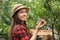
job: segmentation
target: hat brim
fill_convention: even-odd
[[[18,8],[15,10],[15,12],[21,9],[26,9],[29,13],[29,8],[25,6],[22,6]]]
[[[18,7],[13,13],[12,18],[16,12],[21,9],[26,9],[27,11],[28,12],[29,12],[29,8],[25,6],[20,6],[22,7]]]

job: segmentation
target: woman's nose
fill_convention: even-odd
[[[24,16],[27,16],[27,13],[24,13]]]

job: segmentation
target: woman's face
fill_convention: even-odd
[[[20,11],[19,9],[17,16],[18,14],[18,18],[22,21],[26,21],[27,16],[28,12],[26,9],[21,9]]]

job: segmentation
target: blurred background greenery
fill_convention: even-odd
[[[28,13],[29,16],[27,18],[27,25],[29,29],[35,28],[38,23],[38,20],[43,19],[45,19],[47,21],[47,25],[43,28],[41,29],[46,29],[47,31],[48,27],[52,28],[53,25],[54,29],[56,29],[56,30],[58,33],[58,38],[60,38],[60,0],[0,0],[0,39],[2,37],[6,39],[7,40],[8,40],[8,38],[9,30],[11,26],[11,20],[12,22],[11,14],[13,13],[11,13],[13,5],[17,4],[18,3],[24,4],[25,5],[30,8],[29,15]]]

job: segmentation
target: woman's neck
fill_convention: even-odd
[[[22,23],[23,24],[24,24],[23,20]]]

